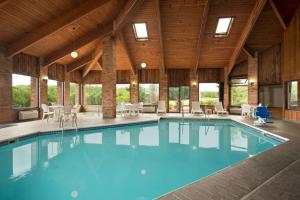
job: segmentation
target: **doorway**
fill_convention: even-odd
[[[181,112],[181,108],[182,108],[184,112],[189,112],[189,96],[190,98],[189,91],[189,86],[181,86],[177,87],[169,87],[169,100],[168,104],[169,112],[172,113],[177,113]],[[181,98],[181,102],[180,100]]]

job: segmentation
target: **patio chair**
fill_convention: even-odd
[[[50,116],[51,117],[53,118],[54,114],[54,112],[50,112],[49,109],[48,105],[45,104],[41,104],[41,107],[43,111],[42,122],[46,116],[47,118],[47,124]]]
[[[242,111],[241,112],[241,116],[244,117],[251,117],[251,105],[247,104],[242,104],[241,107]]]
[[[143,114],[143,102],[139,102],[139,105],[138,112]]]
[[[64,106],[63,111],[63,113],[61,113],[59,120],[60,127],[63,127],[65,121],[68,121],[70,118],[71,117],[72,122],[72,126],[76,125],[77,127],[77,114],[76,112],[72,112],[73,106],[71,105],[66,105],[68,106]]]
[[[257,108],[256,106],[255,116],[257,119],[258,120],[254,121],[254,125],[260,126],[264,125],[268,123],[272,123],[274,122],[270,122],[266,121],[270,118],[270,113],[268,112],[267,107],[263,106],[258,106]]]
[[[166,111],[166,105],[165,101],[159,101],[158,103],[157,114],[162,113],[164,113],[165,115]]]
[[[124,102],[120,102],[119,107],[119,113],[120,113],[122,117],[126,116],[131,113],[130,112],[130,111],[126,106]]]
[[[198,101],[194,101],[193,100],[192,105],[191,113],[195,115],[196,114],[204,114],[200,106],[200,103]]]
[[[218,115],[228,115],[228,113],[223,107],[222,102],[219,102],[215,104],[214,108],[214,112]]]
[[[131,110],[130,109],[131,114],[138,115],[139,114],[140,104],[138,103],[133,103]]]

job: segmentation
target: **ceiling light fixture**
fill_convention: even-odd
[[[141,68],[146,68],[147,66],[147,64],[143,62],[142,64],[141,62]]]
[[[77,58],[78,57],[78,53],[76,51],[72,51],[70,55],[71,55],[72,58]]]
[[[71,55],[71,57],[75,59],[76,58],[78,57],[78,53],[75,49],[75,38],[74,33],[76,29],[75,25],[73,28],[72,26],[72,29],[73,33],[72,31],[73,39],[73,50],[70,55]]]

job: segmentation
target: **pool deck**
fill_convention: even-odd
[[[211,200],[231,200],[238,199],[247,200],[251,199],[274,200],[300,199],[300,124],[279,120],[273,120],[275,124],[271,124],[261,128],[264,130],[289,139],[287,142],[256,156],[240,162],[223,170],[175,191],[165,195],[160,198],[162,200],[192,200],[196,199]],[[7,141],[41,132],[61,130],[58,126],[58,123],[51,120],[49,123],[40,120],[36,121],[26,122],[21,123],[11,124],[12,126],[4,128],[0,128],[0,144],[4,144]],[[135,117],[124,118],[119,116],[115,119],[104,119],[96,114],[90,115],[79,115],[78,120],[78,128],[81,128],[119,124],[124,124],[157,120],[161,117],[154,114],[146,114]],[[238,116],[230,116],[228,117],[251,125],[254,123],[250,120],[243,120]],[[164,117],[181,117],[181,114],[168,114]],[[64,129],[72,128],[68,123]],[[225,117],[211,116],[211,118],[223,118]],[[186,117],[195,117],[192,115],[186,115]]]

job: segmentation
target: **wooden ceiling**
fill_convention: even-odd
[[[117,70],[138,70],[142,62],[146,62],[148,68],[224,68],[233,60],[235,50],[240,54],[233,62],[241,62],[247,58],[246,53],[237,48],[241,39],[241,35],[245,30],[257,2],[265,2],[261,0],[122,0],[1,0],[0,5],[0,47],[8,57],[21,52],[42,58],[44,67],[56,63],[69,65],[69,70],[101,70],[101,59],[95,60],[95,53],[101,44],[101,38],[110,33],[116,34],[117,42]],[[250,51],[262,51],[281,42],[283,29],[278,16],[290,9],[293,1],[276,13],[270,2],[277,7],[281,3],[276,0],[269,1],[265,4],[263,11],[257,13],[257,21],[245,39],[245,47]],[[219,17],[235,17],[228,37],[221,38],[213,37]],[[136,41],[132,26],[135,22],[146,22],[150,40],[142,42]],[[75,47],[80,56],[74,60],[69,54]],[[286,14],[282,19],[286,23],[290,15]],[[117,25],[118,30],[113,30],[114,20]]]

